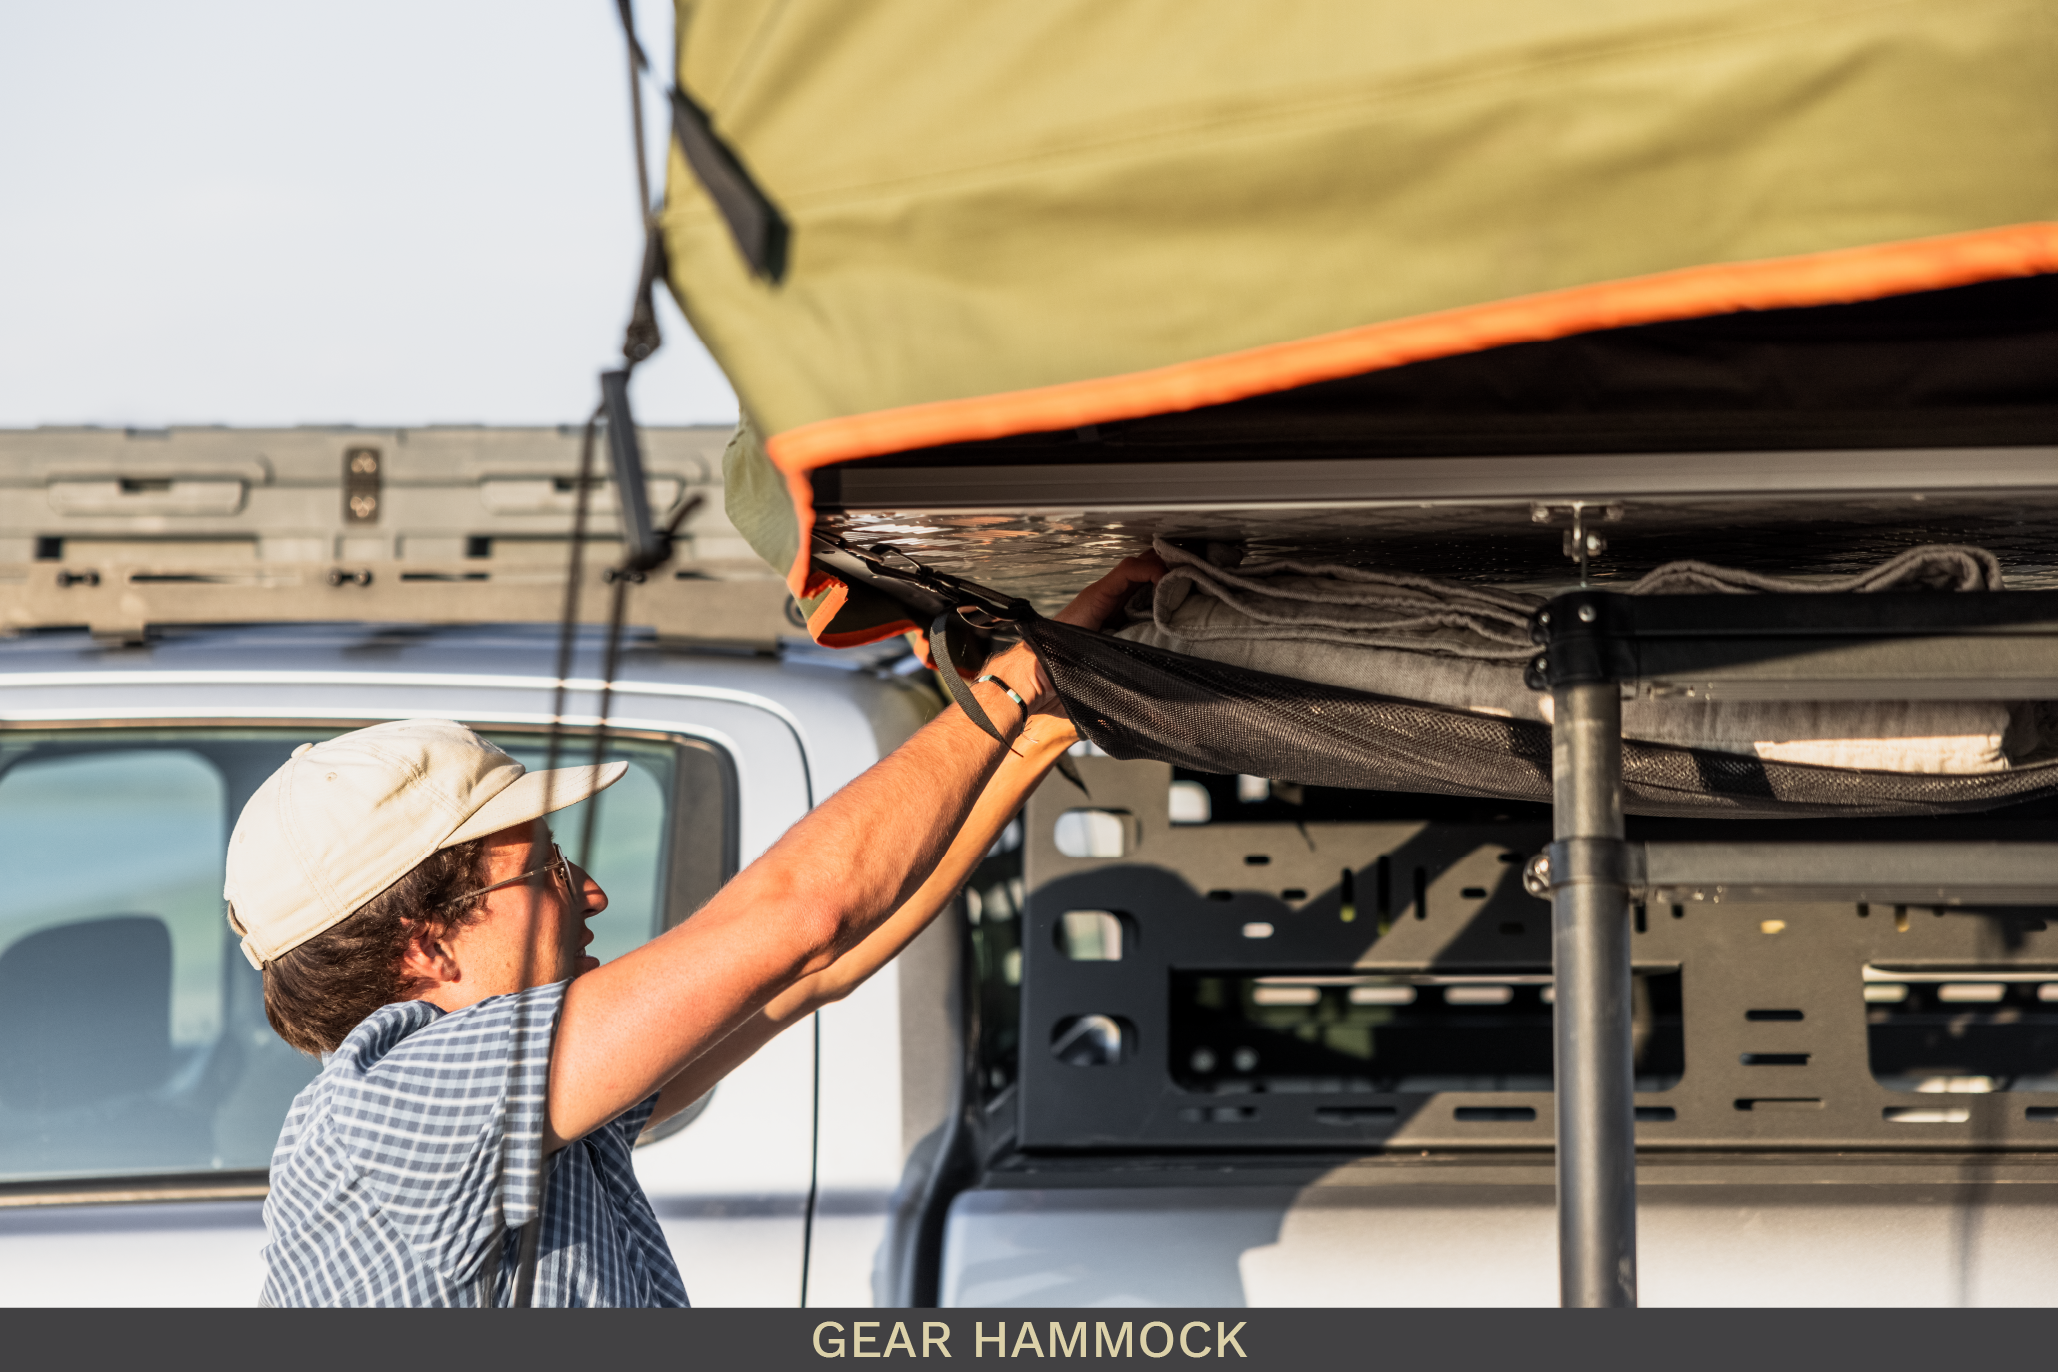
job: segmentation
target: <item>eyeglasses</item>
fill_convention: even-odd
[[[525,883],[544,873],[551,873],[559,883],[567,900],[576,904],[577,892],[569,863],[558,844],[552,843],[552,859],[548,862],[512,877],[472,891],[444,903],[443,908],[461,903],[502,888]]]

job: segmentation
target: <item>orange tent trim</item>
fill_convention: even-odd
[[[1437,358],[1602,330],[1746,311],[1840,304],[2058,271],[2058,223],[2036,222],[1906,241],[1747,262],[1713,264],[1557,290],[1384,322],[1127,374],[963,399],[927,403],[809,423],[770,437],[766,451],[786,477],[803,536],[788,585],[803,598],[840,588],[840,582],[810,570],[808,546],[814,519],[809,471],[832,464],[913,449],[1070,428],[1204,407]],[[833,594],[814,618],[825,626],[843,597]]]

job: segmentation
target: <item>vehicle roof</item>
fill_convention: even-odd
[[[10,706],[20,691],[112,687],[128,706],[138,702],[122,689],[218,682],[239,689],[357,679],[495,688],[551,688],[556,678],[557,628],[546,624],[427,626],[347,623],[270,624],[168,629],[141,645],[111,645],[80,631],[41,631],[0,640],[0,720],[26,718]],[[833,785],[895,746],[937,709],[937,697],[922,680],[920,665],[901,643],[841,652],[795,643],[773,652],[727,651],[662,642],[647,630],[625,630],[616,673],[616,691],[630,695],[641,687],[750,704],[779,716],[793,729],[817,774]],[[566,715],[575,725],[591,724],[605,640],[604,630],[584,625],[576,631]]]

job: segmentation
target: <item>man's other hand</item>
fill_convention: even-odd
[[[1125,559],[1078,595],[1054,620],[1095,631],[1123,604],[1139,585],[1157,583],[1169,570],[1154,551]],[[989,660],[985,669],[1024,692],[1028,714],[1062,712],[1053,688],[1035,654],[1026,644],[1017,644]]]
[[[1167,572],[1167,567],[1154,551],[1127,558],[1097,581],[1079,593],[1065,609],[1053,617],[1060,622],[1097,630],[1130,596],[1139,585],[1158,583]]]

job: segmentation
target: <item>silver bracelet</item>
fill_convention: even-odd
[[[977,678],[975,684],[993,683],[999,686],[1003,691],[1022,711],[1025,718],[1030,713],[1028,705],[1020,695],[1002,679],[992,674],[987,674]]]

